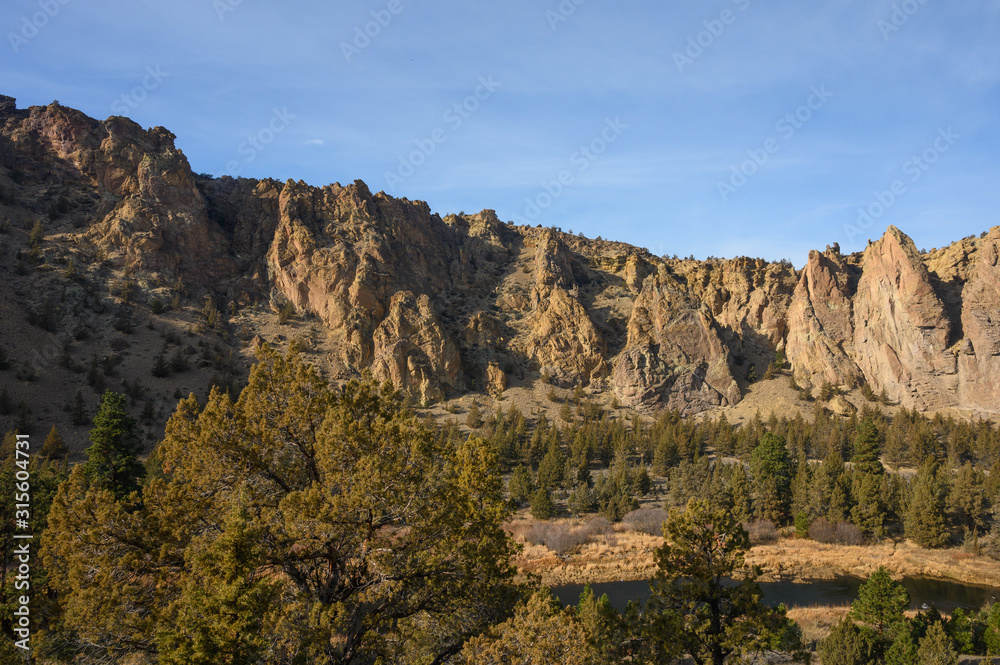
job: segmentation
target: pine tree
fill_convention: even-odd
[[[751,465],[756,513],[757,518],[767,519],[779,525],[787,524],[790,516],[792,464],[783,438],[769,432],[764,434],[751,456]]]
[[[818,649],[818,654],[823,665],[867,665],[878,662],[875,655],[876,647],[876,639],[873,632],[869,629],[855,625],[846,615],[831,631],[828,637],[821,642]]]
[[[796,652],[801,651],[801,643],[792,623],[785,616],[783,608],[767,608],[760,601],[760,590],[756,580],[761,571],[744,565],[744,554],[749,548],[749,535],[726,510],[712,510],[706,501],[691,500],[684,511],[673,510],[663,527],[665,543],[654,553],[658,570],[651,584],[652,594],[645,613],[650,626],[651,641],[663,650],[691,654],[697,662],[719,664],[740,661],[743,655],[757,653],[763,649]],[[752,631],[743,630],[744,626],[755,626]]]
[[[810,498],[812,483],[812,477],[806,456],[803,451],[799,457],[797,462],[795,475],[792,481],[791,490],[792,497],[791,504],[791,512],[795,515],[808,512],[810,504]]]
[[[170,371],[164,354],[162,350],[156,357],[151,371],[152,375],[157,378],[164,378],[169,376]]]
[[[864,419],[857,429],[854,440],[854,452],[852,460],[854,470],[863,474],[881,475],[885,471],[879,459],[880,447],[880,439],[879,434],[873,422],[869,419]]]
[[[479,429],[483,424],[483,419],[478,405],[476,401],[473,401],[467,413],[466,422],[467,426],[473,429]]]
[[[945,527],[945,489],[941,480],[937,461],[932,457],[927,457],[911,484],[911,494],[908,509],[904,523],[905,536],[923,547],[933,548],[945,545],[950,537]]]
[[[531,476],[531,472],[523,465],[519,465],[512,473],[508,488],[508,492],[511,503],[516,507],[523,505],[530,499],[534,491],[534,487]]]
[[[851,605],[850,618],[865,623],[873,629],[879,640],[887,644],[893,640],[896,632],[906,626],[905,610],[909,607],[909,594],[903,586],[893,580],[886,566],[880,566],[858,590],[858,596]]]
[[[53,425],[45,439],[39,454],[48,459],[60,459],[64,457],[68,454],[68,450],[65,445],[56,427]]]
[[[751,495],[752,489],[744,467],[740,463],[733,466],[732,479],[732,498],[733,504],[732,513],[734,518],[739,522],[745,524],[750,522],[753,517],[753,504]]]
[[[565,460],[561,448],[556,438],[551,438],[549,442],[548,451],[539,464],[537,478],[539,487],[545,488],[550,490],[559,486],[564,479],[565,467]]]
[[[958,655],[953,648],[950,640],[941,623],[934,623],[929,627],[925,636],[921,639],[917,653],[917,661],[922,665],[958,665],[959,661]]]
[[[539,520],[547,520],[552,518],[555,514],[555,507],[550,493],[547,489],[540,487],[533,496],[531,502],[531,514],[534,519]]]
[[[854,504],[851,510],[851,521],[867,535],[879,538],[885,536],[885,527],[886,509],[882,502],[882,479],[880,474],[864,473],[859,473],[854,476],[853,494]]]
[[[143,466],[138,457],[141,451],[141,442],[135,421],[129,416],[126,406],[127,400],[124,395],[107,390],[103,396],[90,433],[91,446],[86,449],[88,459],[84,466],[84,472],[91,483],[104,487],[119,499],[138,489],[144,470]]]
[[[109,490],[88,481],[79,465],[59,488],[42,545],[42,559],[61,598],[66,629],[85,632],[94,649],[114,649],[116,662],[141,648],[152,661],[178,650],[173,662],[194,662],[182,654],[221,654],[214,662],[232,662],[227,651],[257,663],[349,663],[396,662],[396,654],[413,654],[422,662],[445,662],[466,641],[509,616],[519,597],[510,560],[516,549],[502,525],[510,518],[495,448],[478,436],[462,441],[437,434],[401,410],[401,396],[390,387],[355,380],[332,388],[295,354],[284,356],[264,347],[237,402],[215,390],[203,406],[193,397],[181,401],[156,452],[165,474],[151,473],[136,502],[117,502]],[[274,590],[274,602],[262,602]]]

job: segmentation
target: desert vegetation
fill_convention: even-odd
[[[795,541],[834,550],[908,543],[922,552],[945,548],[979,559],[994,550],[997,469],[981,470],[998,445],[991,425],[928,418],[903,410],[890,419],[873,410],[842,420],[818,411],[813,422],[772,417],[733,428],[725,418],[694,420],[667,412],[654,421],[617,418],[578,395],[570,420],[560,427],[541,416],[531,422],[515,408],[477,415],[463,432],[455,422],[440,427],[420,416],[402,393],[369,380],[331,387],[293,350],[285,356],[263,345],[245,388],[180,399],[160,444],[145,458],[136,418],[144,388],[136,381],[101,394],[84,463],[70,466],[60,432],[52,427],[33,462],[34,513],[44,573],[37,575],[31,610],[41,629],[34,648],[37,662],[111,662],[209,663],[332,662],[503,662],[518,657],[540,662],[667,662],[682,655],[707,664],[771,656],[806,658],[800,631],[783,610],[763,607],[757,585],[770,549]],[[913,662],[928,654],[993,653],[997,628],[994,608],[946,619],[925,613],[903,624],[871,616],[864,593],[846,620],[833,625],[820,653],[860,653],[858,662]],[[607,559],[625,550],[646,560],[640,574],[652,580],[652,599],[621,614],[586,592],[576,608],[561,608],[531,574],[530,553],[551,552],[558,562],[586,551]],[[927,453],[916,470],[886,468],[885,448],[898,439],[908,460]],[[2,484],[12,491],[14,431],[4,436]],[[899,597],[880,570],[868,584],[882,596]],[[95,359],[91,365],[97,377],[115,367]],[[2,536],[9,544],[13,532],[8,514]],[[13,592],[9,575],[3,585],[6,603]]]

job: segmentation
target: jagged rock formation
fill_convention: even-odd
[[[10,97],[0,99],[0,216],[23,222],[32,216],[45,217],[49,264],[107,265],[130,284],[129,306],[148,307],[168,291],[199,302],[288,309],[317,317],[325,326],[333,349],[328,359],[334,377],[345,378],[367,370],[429,403],[471,391],[496,393],[543,379],[568,388],[581,383],[595,392],[612,391],[624,404],[642,408],[676,408],[688,414],[740,402],[752,374],[762,375],[777,351],[784,351],[799,384],[867,385],[906,406],[924,409],[955,407],[996,415],[1000,401],[1000,229],[924,255],[895,227],[861,253],[844,256],[837,247],[811,252],[805,268],[747,258],[701,262],[657,257],[638,247],[501,222],[493,211],[439,217],[425,203],[371,193],[363,182],[315,187],[301,182],[196,176],[167,129],[143,129],[124,117],[98,121],[57,104],[19,111]],[[69,305],[57,307],[53,331],[68,331],[74,322]],[[4,252],[7,269],[23,258],[21,248]],[[45,279],[56,285],[61,278],[50,270]]]

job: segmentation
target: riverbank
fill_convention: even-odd
[[[747,555],[747,563],[761,565],[766,579],[831,579],[846,575],[866,577],[880,565],[884,565],[897,577],[923,576],[1000,588],[1000,562],[982,555],[973,555],[956,549],[936,550],[923,549],[908,541],[898,543],[888,542],[864,546],[827,545],[805,539],[785,538],[771,544],[754,546]],[[662,544],[662,537],[633,532],[610,530],[592,537],[590,541],[561,554],[545,546],[525,542],[522,554],[515,562],[521,572],[538,575],[547,586],[649,579],[657,572],[652,553]]]

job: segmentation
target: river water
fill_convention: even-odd
[[[764,603],[773,606],[783,603],[789,607],[841,605],[848,605],[856,598],[858,589],[865,580],[857,577],[841,577],[833,580],[780,581],[760,583]],[[1000,589],[985,587],[929,578],[913,577],[902,579],[902,585],[909,591],[912,609],[921,609],[925,604],[949,613],[956,608],[977,609],[987,602],[1000,600]],[[650,593],[648,581],[624,581],[594,584],[590,585],[597,596],[607,594],[613,606],[622,611],[630,600],[648,600]],[[552,588],[553,593],[565,604],[577,604],[584,585],[566,585]]]

